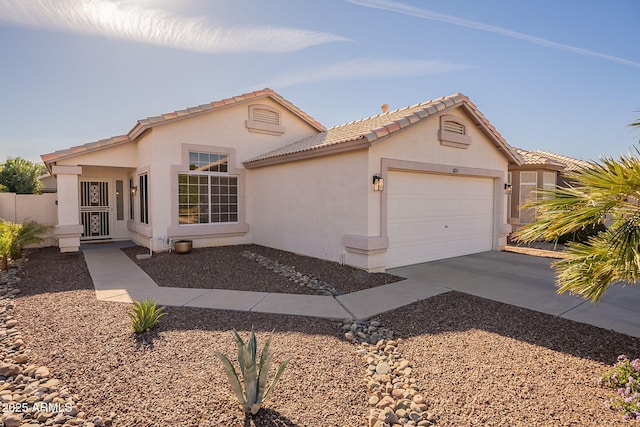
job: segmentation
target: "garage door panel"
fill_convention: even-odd
[[[389,191],[387,211],[387,233],[389,237],[389,248],[387,252],[387,264],[388,268],[441,259],[491,250],[493,245],[493,179],[438,175],[390,171],[385,191]]]

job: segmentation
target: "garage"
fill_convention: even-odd
[[[387,234],[389,238],[389,246],[387,252],[387,268],[391,268],[493,250],[494,235],[494,180],[491,178],[394,171],[390,171],[385,186],[388,192],[387,207]]]

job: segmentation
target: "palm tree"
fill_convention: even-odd
[[[558,293],[570,292],[595,302],[603,296],[609,286],[620,281],[634,284],[640,277],[640,150],[636,148],[635,153],[622,156],[618,159],[603,158],[598,162],[590,162],[590,167],[568,174],[575,182],[573,187],[537,191],[541,197],[524,206],[536,209],[538,219],[514,233],[514,240],[522,242],[530,242],[540,239],[551,241],[563,235],[589,229],[599,224],[607,225],[605,229],[583,243],[567,243],[568,257],[551,264],[556,271]],[[640,126],[640,119],[630,126]]]

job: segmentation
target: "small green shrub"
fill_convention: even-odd
[[[25,220],[22,224],[18,224],[0,219],[0,270],[5,270],[8,266],[8,259],[14,260],[22,257],[22,252],[24,247],[30,244],[39,243],[43,240],[42,236],[51,230],[51,226],[44,225],[32,220]]]
[[[146,299],[142,301],[133,301],[133,305],[130,312],[128,314],[131,320],[131,328],[137,333],[141,333],[156,326],[161,318],[166,314],[165,307],[157,307],[158,302],[150,299]]]
[[[286,359],[279,367],[274,378],[270,385],[266,387],[268,373],[272,359],[269,350],[271,339],[271,335],[267,340],[262,350],[259,363],[256,365],[257,341],[252,327],[251,337],[246,345],[237,332],[233,331],[238,349],[238,354],[237,359],[244,384],[245,391],[243,392],[239,377],[231,361],[224,355],[216,351],[215,354],[222,362],[231,387],[236,397],[246,413],[254,415],[260,410],[263,402],[273,390],[277,382],[284,371],[291,358]]]
[[[602,378],[602,384],[609,387],[617,390],[618,396],[607,403],[610,408],[623,413],[623,418],[627,420],[631,419],[640,420],[640,359],[635,359],[631,361],[624,355],[620,355],[617,362],[609,373]]]

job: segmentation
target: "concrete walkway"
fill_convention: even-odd
[[[98,300],[130,303],[134,300],[149,298],[159,301],[160,305],[194,307],[298,315],[332,319],[365,319],[436,295],[454,290],[617,331],[631,336],[640,337],[640,286],[613,285],[598,304],[592,304],[576,296],[557,295],[552,271],[549,267],[551,259],[503,252],[490,252],[394,269],[390,273],[405,277],[403,281],[335,297],[324,296],[238,291],[231,290],[160,287],[121,250],[114,248],[101,248],[83,251],[95,287]]]
[[[85,259],[96,290],[96,296],[98,300],[130,303],[134,300],[149,298],[159,301],[159,305],[195,307],[283,314],[300,315],[332,319],[364,319],[450,290],[409,280],[336,297],[309,295],[241,291],[214,289],[200,289],[165,287],[160,287],[124,253],[120,249],[104,248],[84,251]]]

